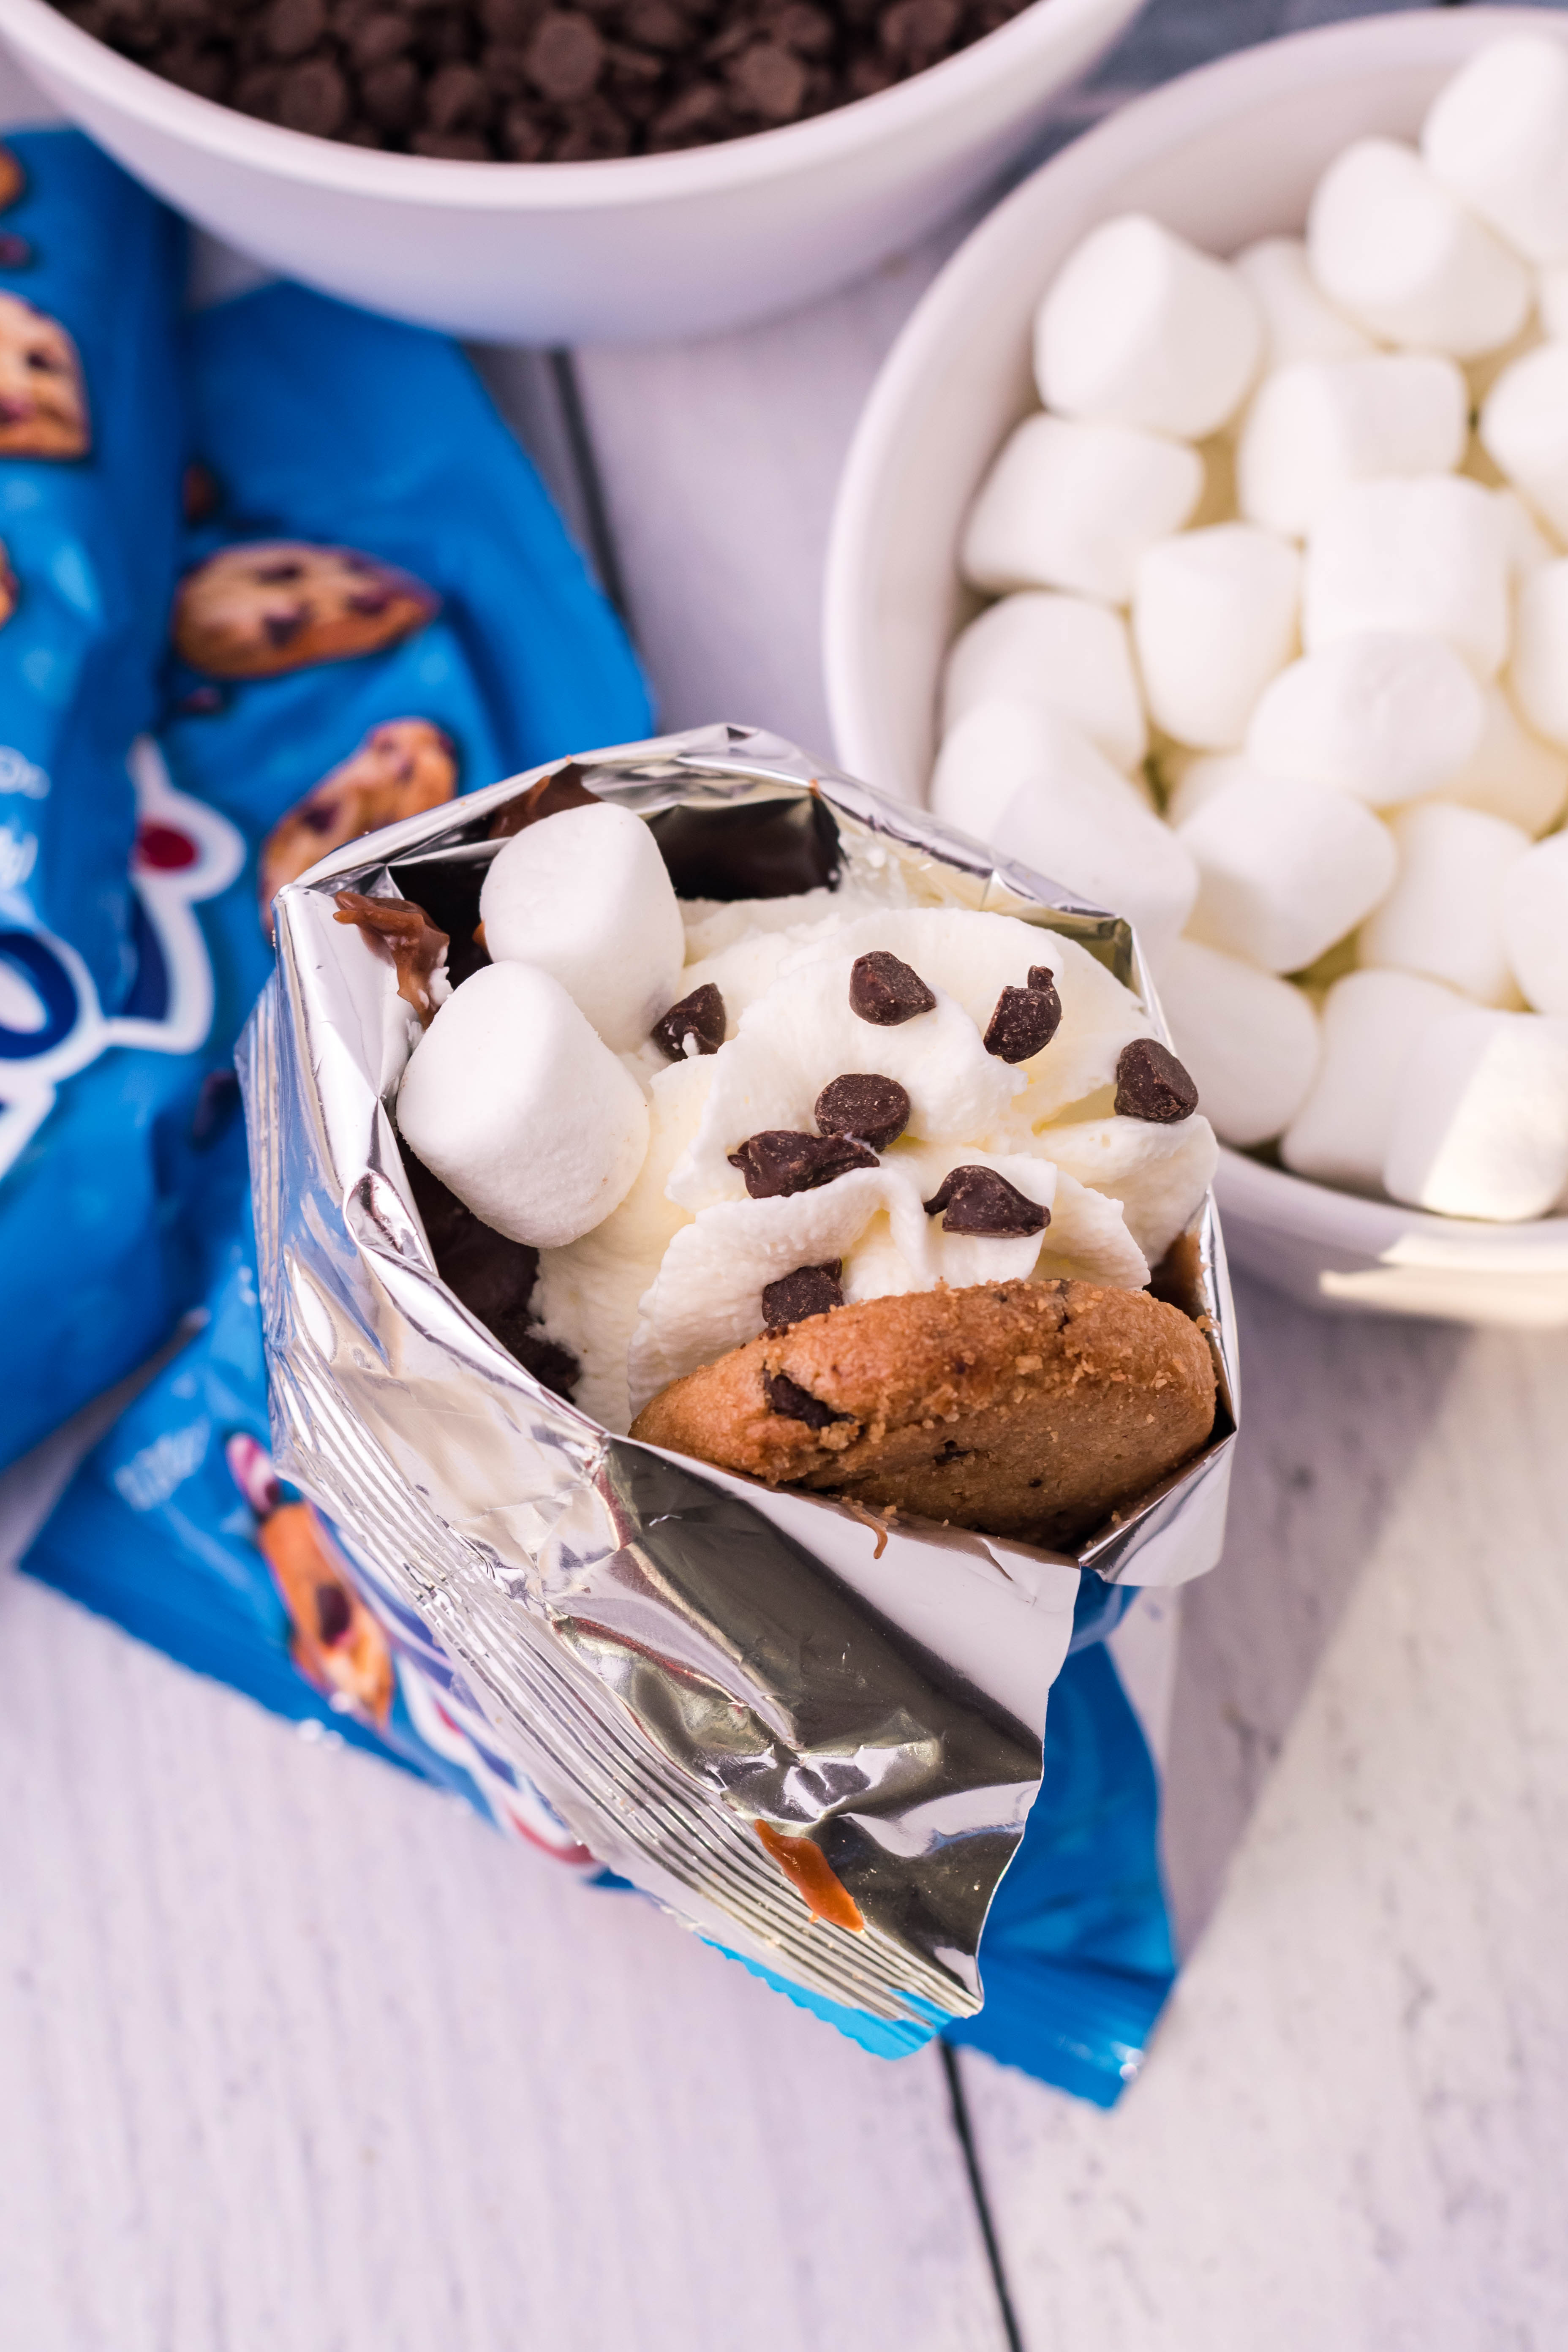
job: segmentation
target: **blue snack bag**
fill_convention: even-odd
[[[237,849],[221,820],[194,817],[180,871],[135,873],[136,791],[127,749],[157,715],[168,614],[176,578],[184,425],[177,352],[184,236],[174,220],[78,132],[24,132],[11,142],[25,185],[4,216],[18,261],[0,273],[0,336],[7,390],[0,409],[0,1307],[12,1344],[11,1378],[0,1392],[0,1465],[13,1458],[158,1342],[174,1318],[157,1221],[173,1066],[202,1038],[211,1009],[201,956],[190,957],[192,899],[226,879]]]
[[[73,994],[85,990],[106,1016],[119,1013],[135,965],[130,866],[136,815],[125,750],[155,718],[167,615],[175,576],[184,437],[176,344],[184,261],[184,236],[175,219],[77,131],[20,132],[8,142],[25,177],[21,194],[4,213],[7,241],[17,239],[17,264],[0,268],[0,536],[5,551],[0,629],[0,906],[8,931],[38,942],[40,953],[7,952],[46,1006],[46,1031],[62,1022],[64,988],[45,961],[57,950]],[[9,1064],[44,1058],[6,1049]]]
[[[33,1372],[0,1402],[0,1463],[23,1451],[78,1404],[142,1360],[204,1295],[236,1227],[247,1179],[232,1055],[239,1028],[272,962],[262,899],[343,837],[553,755],[574,743],[646,730],[647,698],[634,656],[523,455],[456,345],[285,285],[243,296],[184,322],[177,347],[194,451],[193,503],[165,685],[166,719],[131,755],[141,822],[131,880],[131,974],[113,1020],[74,998],[70,1076],[38,1113],[0,1061],[0,1167],[10,1125],[11,1175],[0,1179],[4,1298],[34,1349]]]

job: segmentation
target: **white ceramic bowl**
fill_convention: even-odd
[[[196,222],[269,267],[321,289],[403,318],[476,338],[551,343],[692,336],[784,310],[816,296],[910,245],[981,190],[1026,149],[1058,93],[1107,47],[1142,0],[1041,0],[971,48],[882,93],[797,125],[700,150],[605,162],[540,164],[469,163],[363,151],[260,122],[180,89],[88,37],[44,0],[0,0],[0,33],[36,80],[129,170]]]
[[[1315,179],[1347,141],[1369,131],[1413,135],[1435,91],[1466,56],[1507,28],[1568,33],[1551,10],[1469,7],[1372,17],[1278,40],[1193,73],[1131,104],[1036,173],[968,239],[922,300],[885,364],[862,417],[841,484],[830,548],[825,615],[825,666],[838,755],[847,771],[905,798],[922,800],[933,754],[935,695],[946,646],[979,603],[960,583],[955,557],[963,519],[994,453],[1017,419],[1037,404],[1030,365],[1030,324],[1037,301],[1067,253],[1098,220],[1143,209],[1221,255],[1263,235],[1300,228]],[[1568,1218],[1503,1227],[1445,1219],[1342,1193],[1225,1150],[1217,1184],[1231,1260],[1311,1303],[1536,1327],[1568,1324]]]

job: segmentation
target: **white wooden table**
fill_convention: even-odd
[[[1107,2116],[966,2053],[951,2078],[935,2051],[891,2067],[846,2045],[633,1899],[584,1890],[405,1776],[283,1727],[18,1578],[0,1589],[0,2352],[1552,2352],[1568,2337],[1568,1340],[1321,1318],[1251,1288],[1241,1295],[1247,1412],[1226,1564],[1187,1596],[1169,1711],[1168,1865],[1188,1964],[1140,2085]],[[940,257],[927,251],[797,318],[696,347],[579,355],[574,378],[535,358],[490,354],[491,379],[584,532],[595,522],[560,394],[574,381],[597,471],[602,559],[616,569],[669,724],[749,718],[827,749],[816,649],[816,590],[837,467],[875,364]],[[1191,12],[1158,0],[1151,26],[1077,110],[1267,28],[1256,0]],[[6,1549],[18,1548],[70,1456],[71,1433],[0,1484]]]

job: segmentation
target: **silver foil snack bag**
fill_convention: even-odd
[[[1236,1418],[1234,1320],[1212,1200],[1156,1274],[1156,1287],[1201,1324],[1215,1356],[1220,1396],[1213,1436],[1199,1454],[1068,1556],[776,1489],[615,1435],[534,1380],[439,1278],[390,1112],[408,1048],[407,1014],[390,961],[333,914],[337,889],[416,899],[457,944],[472,934],[481,880],[524,796],[558,778],[632,810],[650,823],[682,898],[784,896],[843,877],[910,903],[1004,912],[1078,940],[1158,1013],[1129,926],[757,731],[721,726],[560,761],[349,845],[278,898],[279,965],[241,1046],[278,1466],[331,1518],[389,1632],[410,1625],[450,1664],[454,1688],[580,1843],[689,1925],[891,2054],[981,2008],[980,1932],[1039,1784],[1047,1696],[1067,1652],[1081,1578],[1173,1586],[1211,1568],[1220,1550]]]

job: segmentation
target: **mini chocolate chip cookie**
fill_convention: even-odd
[[[353,755],[334,769],[279,821],[262,848],[258,881],[262,922],[269,939],[273,930],[272,904],[278,891],[342,845],[384,825],[447,803],[456,793],[458,768],[454,746],[444,731],[425,719],[400,719],[372,728]]]
[[[0,541],[0,628],[4,627],[16,612],[20,597],[20,586],[9,559],[8,551],[4,542]]]
[[[440,601],[423,583],[379,558],[353,550],[292,541],[258,541],[227,546],[195,568],[181,583],[175,602],[173,632],[176,650],[190,666],[213,677],[239,679],[274,676],[320,663],[368,654],[396,642],[431,620]]]
[[[1053,1549],[1071,1549],[1191,1456],[1211,1434],[1216,1408],[1215,1366],[1202,1332],[1177,1308],[1140,1292],[1103,1288],[1079,1280],[988,1285],[887,1297],[839,1307],[753,1340],[664,1389],[637,1417],[631,1436],[748,1475]]]
[[[20,160],[9,146],[0,143],[0,211],[7,209],[18,200],[26,188],[26,175]]]
[[[79,356],[72,338],[60,322],[13,294],[0,291],[0,456],[71,459],[86,455],[91,444],[88,403]]]

